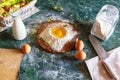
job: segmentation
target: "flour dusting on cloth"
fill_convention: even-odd
[[[86,61],[85,61],[91,76],[92,80],[99,80],[97,79],[104,80],[112,80],[112,79],[107,72],[104,66],[103,67],[103,63],[99,60],[98,56],[96,57],[95,57]],[[118,80],[120,79],[120,47],[117,48],[107,52],[108,56],[109,55],[104,61],[104,62],[106,65],[106,66],[110,68],[113,73],[113,74],[117,76]]]

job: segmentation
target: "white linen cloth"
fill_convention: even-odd
[[[95,57],[91,59],[85,61],[86,64],[90,73],[92,80],[115,80],[111,78],[109,74],[108,74],[106,69],[105,68],[103,64],[100,60],[98,56],[96,57]],[[103,63],[104,61],[104,63],[107,67],[107,69],[108,67],[110,71],[111,69],[112,74],[116,76],[117,78],[117,80],[120,80],[120,47],[117,48],[107,52],[106,54],[110,55],[105,59],[104,59]]]

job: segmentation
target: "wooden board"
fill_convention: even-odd
[[[22,61],[23,56],[22,52],[20,50],[12,49],[1,49],[0,47],[0,80],[17,80],[18,75],[20,67],[21,59]]]

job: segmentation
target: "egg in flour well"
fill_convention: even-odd
[[[68,51],[73,48],[75,44],[75,40],[78,36],[78,33],[77,32],[72,25],[66,22],[58,21],[54,21],[52,22],[48,22],[44,23],[39,27],[38,31],[38,35],[37,40],[40,46],[46,50],[46,51],[58,53],[63,53]]]

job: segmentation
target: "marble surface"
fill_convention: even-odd
[[[73,0],[38,0],[37,4],[36,2],[36,7],[39,8],[40,11],[39,12],[24,20],[22,21],[25,23],[27,31],[27,36],[25,40],[19,41],[14,40],[12,36],[12,32],[11,28],[8,29],[0,33],[0,47],[3,48],[15,48],[20,49],[21,45],[25,43],[27,43],[31,45],[32,49],[31,53],[27,55],[25,55],[21,63],[20,70],[19,80],[91,80],[91,78],[86,65],[84,61],[77,60],[72,56],[74,55],[76,51],[74,50],[71,51],[64,54],[57,54],[49,53],[45,51],[37,44],[36,39],[36,33],[35,33],[37,29],[41,23],[48,20],[48,18],[54,19],[55,20],[57,19],[66,21],[70,22],[74,24],[76,29],[79,31],[80,35],[79,34],[79,39],[84,41],[85,45],[84,50],[85,51],[87,55],[87,59],[89,59],[96,56],[97,55],[94,50],[88,39],[88,35],[90,34],[90,31],[94,22],[95,18],[96,15],[103,5],[108,4],[110,4],[116,6],[120,11],[120,0]],[[102,41],[100,40],[101,43],[105,49],[107,51],[117,47],[120,46],[120,29],[119,24],[120,26],[120,21],[119,21],[116,27],[114,32],[110,38],[106,41]],[[61,6],[64,9],[62,10],[61,11]],[[56,7],[58,7],[57,9],[56,11]]]

